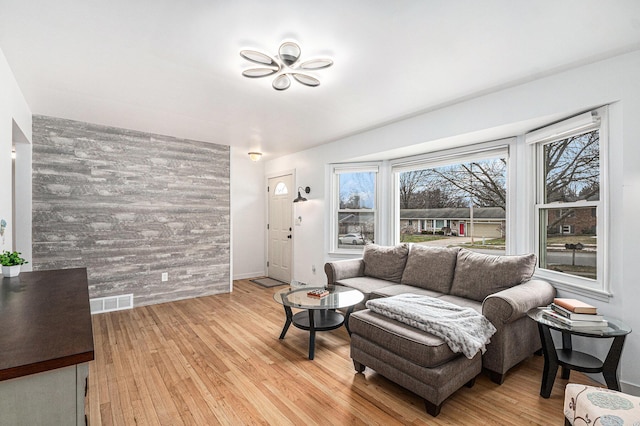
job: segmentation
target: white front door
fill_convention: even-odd
[[[268,259],[267,272],[269,277],[288,283],[291,281],[292,239],[292,218],[293,200],[296,194],[293,185],[293,176],[290,174],[269,179],[268,186],[269,213],[268,222]]]

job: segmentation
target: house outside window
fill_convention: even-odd
[[[377,209],[378,167],[362,165],[335,165],[333,169],[333,210],[332,222],[333,236],[332,243],[333,251],[361,251],[365,244],[375,242],[377,233]]]
[[[559,228],[560,234],[565,235],[570,235],[574,234],[572,225],[560,225]]]
[[[606,163],[606,108],[601,108],[525,135],[527,143],[534,144],[537,152],[536,184],[537,250],[540,275],[553,281],[571,286],[577,286],[606,291],[604,282],[606,246],[605,224],[606,195],[602,165]]]

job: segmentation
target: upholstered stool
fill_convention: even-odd
[[[587,425],[640,425],[640,398],[612,390],[584,385],[571,383],[566,385],[564,406],[565,424],[578,426]]]
[[[368,367],[390,380],[422,397],[425,401],[426,411],[433,416],[437,416],[444,400],[464,385],[471,387],[482,368],[482,361],[480,351],[471,360],[459,353],[453,353],[441,338],[373,312],[368,309],[354,313],[350,316],[349,325],[351,333],[351,355],[356,371],[361,373]]]

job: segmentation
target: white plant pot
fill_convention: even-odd
[[[2,266],[2,273],[4,277],[14,277],[19,275],[21,265],[14,265],[12,266]]]

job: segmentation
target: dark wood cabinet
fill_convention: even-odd
[[[88,378],[88,362],[94,359],[94,349],[86,267],[63,270],[24,272],[17,277],[3,278],[0,290],[0,424],[85,424],[85,414],[86,382]]]

